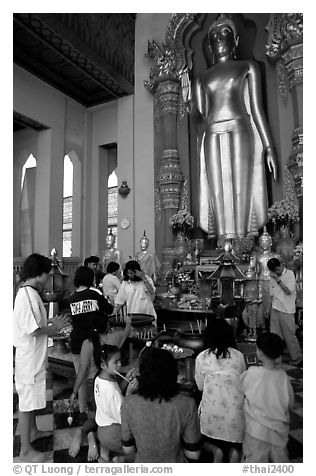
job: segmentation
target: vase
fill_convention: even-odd
[[[294,258],[295,240],[293,235],[290,231],[288,226],[281,226],[277,234],[276,245],[275,250],[277,254],[281,257],[282,261],[286,268],[294,270]]]
[[[205,348],[204,339],[205,327],[199,329],[195,323],[193,325],[185,324],[179,327],[174,334],[173,337],[174,342],[179,346],[193,350],[196,354],[200,353]]]

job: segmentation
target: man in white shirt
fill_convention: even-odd
[[[295,319],[296,283],[294,273],[290,270],[286,269],[282,263],[276,258],[272,258],[267,262],[267,266],[270,272],[270,293],[272,300],[270,323],[270,331],[280,336],[285,342],[291,357],[290,363],[294,365],[300,365],[303,359],[301,349],[295,334]]]

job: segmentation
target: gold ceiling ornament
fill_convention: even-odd
[[[161,203],[160,188],[158,182],[156,182],[154,188],[154,206],[156,215],[159,222],[161,221],[162,215],[162,208]]]
[[[148,80],[144,80],[144,87],[149,91],[155,95],[154,100],[154,116],[156,125],[159,127],[159,99],[156,98],[156,93],[162,83],[166,81],[173,82],[180,85],[182,75],[184,70],[192,68],[192,60],[191,58],[193,51],[188,45],[188,39],[195,30],[199,28],[206,14],[186,13],[176,13],[171,16],[165,38],[165,42],[160,45],[154,40],[148,42],[148,49],[145,57],[149,58],[154,64],[151,68]],[[182,96],[178,87],[177,96],[177,113],[181,119],[185,116],[186,111],[182,103]]]
[[[176,53],[172,45],[163,44],[160,46],[153,40],[152,42],[148,42],[148,50],[145,56],[154,62],[154,64],[151,69],[150,74],[149,80],[144,80],[144,85],[149,91],[154,92],[157,88],[159,83],[164,81],[171,80],[178,80],[177,71]]]
[[[299,13],[290,13],[286,14],[271,14],[269,22],[266,28],[268,34],[268,38],[266,46],[266,54],[271,62],[276,63],[276,68],[278,84],[278,92],[283,103],[286,107],[289,93],[295,86],[303,82],[303,15]]]
[[[167,149],[162,152],[161,166],[159,172],[158,184],[161,202],[161,210],[172,209],[178,210],[180,202],[180,192],[183,179],[183,175],[180,167],[180,163],[177,149]]]
[[[180,202],[179,209],[183,210],[187,210],[190,211],[190,194],[189,179],[184,177],[183,176],[183,180],[180,195]]]
[[[283,188],[285,200],[287,200],[289,203],[294,204],[296,203],[296,196],[294,184],[294,180],[293,176],[288,167],[289,166],[285,164],[283,167]]]
[[[291,154],[289,158],[287,167],[291,172],[294,184],[294,187],[297,197],[303,196],[303,127],[298,127],[294,129],[292,137],[292,147]]]
[[[276,68],[278,81],[278,89],[279,95],[284,106],[286,106],[288,101],[289,93],[289,82],[287,72],[283,61],[282,60],[277,63],[277,64]]]
[[[160,117],[166,114],[172,113],[176,115],[178,110],[178,104],[179,90],[180,86],[178,80],[177,82],[170,80],[159,83],[156,96],[158,97],[159,113]]]
[[[266,46],[266,55],[271,59],[278,59],[281,54],[289,47],[295,44],[302,43],[303,41],[303,13],[275,13],[270,16],[269,24],[265,27],[268,33],[268,40]]]
[[[188,65],[187,55],[184,44],[184,34],[190,26],[196,23],[199,14],[188,13],[182,14],[172,14],[171,18],[169,22],[164,43],[160,47],[154,40],[148,42],[148,50],[145,56],[154,62],[150,72],[149,80],[145,80],[144,84],[147,89],[153,92],[157,89],[159,83],[168,80],[180,80],[182,72]]]

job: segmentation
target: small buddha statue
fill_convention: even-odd
[[[244,298],[245,302],[244,319],[249,331],[248,339],[252,340],[256,340],[257,334],[259,305],[261,304],[260,298],[258,281],[257,272],[257,264],[255,256],[251,256],[250,259],[249,266],[246,272],[246,280],[244,284]]]
[[[156,281],[156,276],[161,266],[159,260],[155,254],[149,251],[148,246],[149,248],[149,240],[146,235],[145,231],[144,229],[144,234],[140,241],[140,251],[136,253],[136,259],[140,265],[143,272],[147,275],[152,278],[155,283]]]
[[[262,234],[259,238],[259,251],[257,257],[257,270],[259,282],[259,291],[262,298],[262,308],[260,314],[260,326],[264,327],[264,321],[267,317],[270,306],[271,300],[269,290],[269,283],[270,275],[267,263],[271,258],[275,257],[279,258],[279,256],[271,250],[272,243],[272,239],[264,225],[264,230]]]
[[[103,252],[102,262],[103,266],[103,270],[106,272],[107,265],[111,262],[117,262],[122,268],[122,255],[120,251],[121,250],[116,249],[114,245],[115,245],[115,237],[112,232],[112,228],[111,227],[106,238],[106,248]]]
[[[250,280],[251,279],[255,279],[257,278],[256,263],[256,257],[251,255],[248,268],[246,272],[246,278]]]

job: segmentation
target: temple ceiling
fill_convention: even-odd
[[[113,13],[109,14],[95,13],[14,13],[13,18],[13,55],[14,63],[28,71],[68,96],[87,107],[98,105],[134,93],[134,60],[135,26],[136,14],[128,13]]]

